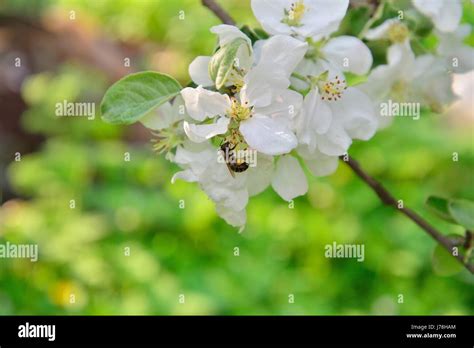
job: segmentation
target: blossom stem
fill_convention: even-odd
[[[307,83],[309,85],[311,85],[311,82],[308,77],[306,77],[298,73],[294,72],[290,75],[293,77]]]
[[[202,0],[202,4],[215,14],[224,24],[233,25],[237,24],[236,23],[232,17],[218,4],[213,0]]]
[[[382,18],[384,10],[385,5],[385,1],[380,1],[374,13],[371,17],[366,23],[361,31],[358,36],[359,39],[363,39],[368,31],[376,21]]]
[[[467,258],[464,257],[461,252],[453,254],[453,249],[458,246],[447,237],[437,230],[419,215],[404,205],[399,205],[397,199],[379,182],[368,174],[362,169],[357,161],[347,155],[344,155],[339,158],[346,163],[355,173],[358,176],[374,191],[383,203],[396,209],[406,216],[429,234],[434,239],[440,244],[467,269],[474,275],[474,264],[468,262]]]
[[[291,84],[288,88],[291,90],[295,91],[299,93],[304,96],[305,96],[311,91],[311,87],[309,87],[307,88],[302,90],[297,88],[292,85]]]
[[[397,200],[378,181],[373,178],[362,169],[357,161],[347,155],[340,157],[355,173],[358,176],[375,192],[383,203],[396,209],[414,222],[440,244],[467,269],[474,275],[474,264],[468,263],[460,253],[456,255],[453,254],[453,248],[457,246],[452,241],[437,230],[419,215],[410,209],[404,206],[400,209]],[[202,0],[203,5],[207,7],[226,24],[235,24],[235,21],[220,6],[216,4],[214,0]],[[382,16],[385,2],[386,1],[382,0],[379,5],[372,18],[368,21],[366,25],[359,35],[359,37],[363,37],[372,24]]]

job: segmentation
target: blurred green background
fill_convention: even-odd
[[[373,192],[343,164],[331,178],[310,178],[309,195],[296,199],[293,210],[270,189],[249,202],[247,229],[241,234],[217,217],[212,203],[195,184],[181,182],[171,185],[170,178],[178,168],[152,152],[151,133],[140,125],[121,127],[104,124],[98,115],[92,122],[84,117],[56,117],[54,112],[57,101],[91,101],[99,103],[107,87],[121,76],[138,70],[158,70],[176,76],[184,86],[189,82],[187,67],[196,55],[210,55],[217,41],[208,29],[220,22],[196,0],[165,1],[85,0],[6,0],[0,6],[1,97],[0,148],[2,195],[0,215],[0,242],[39,244],[39,261],[0,258],[0,314],[270,314],[306,314],[329,315],[352,314],[474,314],[474,277],[461,268],[433,264],[434,241],[414,224],[390,208],[383,207]],[[474,199],[473,110],[467,116],[423,114],[418,122],[408,118],[397,119],[391,127],[378,133],[369,143],[355,142],[350,152],[368,172],[381,180],[394,194],[445,233],[463,234],[463,229],[439,220],[428,212],[423,203],[429,194]],[[365,262],[349,259],[326,259],[323,247],[333,242],[365,244]],[[248,1],[226,0],[223,5],[240,24],[256,25]],[[349,33],[364,24],[364,8],[342,26]],[[474,22],[473,6],[465,1],[464,21]],[[13,58],[21,57],[22,67],[12,67]],[[459,162],[452,161],[453,152],[459,153]],[[185,304],[179,301],[181,293],[185,295]],[[124,161],[125,152],[130,154],[130,161]],[[241,255],[233,255],[237,246]],[[22,159],[15,161],[17,151]]]

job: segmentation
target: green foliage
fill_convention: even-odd
[[[22,154],[22,161],[9,163],[7,177],[18,197],[3,204],[0,210],[0,234],[4,240],[17,243],[38,243],[40,253],[38,263],[10,259],[0,261],[0,314],[88,315],[141,314],[303,315],[368,314],[432,315],[473,314],[474,293],[472,276],[466,270],[443,272],[444,265],[432,259],[436,244],[412,222],[381,204],[377,198],[343,163],[332,177],[311,179],[308,195],[297,199],[293,210],[269,189],[249,202],[247,229],[241,235],[217,217],[212,204],[196,185],[182,182],[171,185],[169,181],[178,168],[152,152],[149,132],[138,123],[128,127],[113,126],[98,119],[60,118],[53,115],[56,101],[100,101],[108,85],[101,72],[76,64],[65,64],[54,70],[33,75],[24,84],[22,93],[29,109],[21,116],[25,131],[44,136],[45,142],[31,154]],[[379,132],[370,142],[355,142],[350,152],[370,173],[379,179],[407,205],[448,235],[464,235],[464,228],[427,214],[424,199],[435,192],[441,196],[474,199],[472,135],[472,125],[468,119],[424,113],[417,122],[407,117],[395,119],[392,126]],[[208,28],[220,22],[196,1],[57,0],[52,2],[57,10],[77,9],[79,18],[95,22],[111,39],[144,43],[144,66],[159,60],[155,70],[173,73],[183,85],[188,82],[187,66],[195,56],[211,53],[216,40]],[[334,243],[364,243],[366,253],[363,263],[350,259],[328,259],[324,257],[324,246]],[[255,28],[248,1],[220,1],[238,21]],[[30,2],[8,0],[0,6],[19,3],[19,13],[29,8]],[[443,250],[449,263],[459,268],[458,262]],[[177,296],[182,293],[186,295],[186,305],[179,304]],[[459,153],[460,162],[453,163],[451,153]],[[288,303],[288,294],[295,294],[295,303]],[[397,294],[403,294],[405,303],[397,303]],[[178,19],[180,9],[185,11],[186,20]],[[49,53],[40,50],[36,53],[46,59]],[[130,152],[131,161],[124,161],[124,152]],[[70,209],[70,199],[75,199],[76,209]],[[130,248],[131,257],[124,256],[124,248]],[[240,247],[240,256],[234,256],[234,247]],[[70,303],[70,294],[75,294],[76,302]],[[363,16],[354,32],[363,25]],[[185,209],[179,209],[180,201],[185,203]]]
[[[137,121],[151,111],[177,95],[182,89],[181,85],[174,79],[167,75],[149,71],[132,74],[125,77],[113,84],[107,91],[104,96],[101,105],[101,111],[103,120],[109,123],[116,124],[131,124]]]
[[[448,205],[449,211],[454,220],[467,229],[474,230],[474,202],[466,200],[457,199],[455,200],[451,200]]]
[[[455,221],[452,217],[448,208],[449,204],[448,200],[444,198],[435,196],[431,196],[427,199],[426,203],[429,208],[437,215],[441,218],[447,221],[455,223]]]
[[[430,196],[427,200],[427,204],[432,210],[436,214],[440,217],[447,221],[460,225],[470,230],[474,230],[474,202],[468,200],[462,199],[447,199],[439,197],[434,196]]]
[[[433,268],[436,273],[443,276],[450,276],[458,273],[462,271],[463,267],[443,246],[437,245],[434,250],[433,255]]]
[[[69,102],[89,102],[98,103],[107,85],[105,77],[99,72],[84,66],[65,64],[57,68],[56,72],[45,72],[28,77],[23,84],[22,97],[29,106],[22,116],[22,124],[25,130],[32,133],[47,136],[63,136],[75,139],[104,139],[116,137],[123,133],[123,130],[102,122],[98,117],[91,120],[84,117],[79,118],[59,117],[55,115],[56,103]]]

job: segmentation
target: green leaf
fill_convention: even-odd
[[[118,81],[109,88],[105,94],[101,103],[101,109],[102,119],[106,122],[114,124],[131,124],[137,121],[152,110],[179,94],[182,88],[180,84],[173,78],[165,74],[149,71],[129,75]]]
[[[426,203],[429,208],[437,215],[441,218],[447,221],[454,223],[456,223],[456,222],[452,217],[449,211],[448,206],[449,202],[447,199],[440,197],[435,196],[431,196],[427,199]]]
[[[474,230],[474,202],[468,200],[460,199],[453,199],[449,201],[448,208],[450,214],[455,221],[464,227],[469,230]]]
[[[247,41],[242,38],[238,38],[220,48],[214,55],[211,60],[209,64],[209,71],[211,79],[215,81],[216,88],[218,89],[222,88],[227,81],[234,65],[234,63],[237,57],[237,53],[239,49],[242,45],[246,45],[249,51],[249,55],[251,53],[250,48]]]
[[[434,250],[432,261],[432,265],[435,273],[442,276],[450,276],[458,273],[462,271],[463,265],[441,245],[437,245]]]

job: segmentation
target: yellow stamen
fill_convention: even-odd
[[[405,24],[399,23],[395,23],[390,26],[388,33],[389,40],[394,43],[403,43],[409,35],[409,31]]]
[[[299,1],[294,2],[291,4],[289,9],[285,10],[285,15],[286,15],[282,21],[282,22],[287,24],[291,26],[299,26],[302,19],[306,11],[306,7],[303,0],[299,0]]]
[[[253,111],[251,107],[250,108],[247,101],[243,104],[242,104],[236,100],[238,99],[232,98],[232,104],[231,108],[228,112],[228,113],[230,117],[235,119],[238,121],[242,121],[247,119],[251,117],[253,113]]]
[[[346,81],[338,76],[335,76],[335,78],[328,80],[318,81],[318,85],[322,100],[335,101],[341,98],[344,91],[347,87]]]

